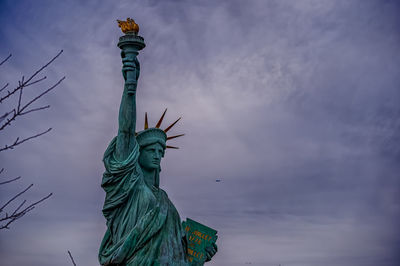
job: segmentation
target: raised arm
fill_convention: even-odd
[[[126,159],[132,151],[135,144],[136,109],[136,92],[137,82],[139,77],[140,71],[140,65],[135,54],[126,54],[123,50],[121,53],[123,65],[122,72],[125,82],[119,112],[119,124],[117,140],[116,145],[116,154],[117,158],[121,161]]]
[[[134,20],[128,18],[127,21],[122,21],[118,20],[118,24],[124,34],[124,35],[119,38],[118,46],[121,50],[121,54],[123,65],[122,71],[125,82],[119,113],[119,126],[116,144],[116,158],[121,161],[126,159],[132,151],[136,142],[135,136],[136,116],[136,93],[137,83],[140,72],[140,65],[137,56],[140,50],[141,50],[145,47],[144,38],[138,35],[139,27]]]

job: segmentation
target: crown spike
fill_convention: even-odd
[[[145,130],[148,129],[148,124],[147,111],[145,114],[145,123],[144,128]]]
[[[167,144],[166,148],[179,149],[179,147],[172,146],[168,146]]]
[[[180,134],[178,135],[167,137],[167,140],[173,139],[179,137],[186,135],[184,134]]]
[[[176,121],[164,130],[165,133],[171,129],[181,118],[180,116]]]
[[[162,122],[167,110],[167,108],[166,108],[160,119],[156,125],[155,127],[158,128],[160,127]]]

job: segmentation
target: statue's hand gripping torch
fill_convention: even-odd
[[[127,91],[128,94],[134,94],[136,91],[138,78],[139,78],[140,69],[140,65],[138,59],[137,61],[136,55],[126,55],[123,51],[121,54],[123,63],[122,72],[125,82],[125,87]]]

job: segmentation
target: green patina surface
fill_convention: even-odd
[[[103,174],[102,187],[106,191],[103,213],[107,221],[107,230],[103,238],[99,252],[99,261],[101,265],[203,265],[205,260],[209,260],[216,252],[216,231],[193,221],[189,219],[186,223],[188,227],[208,235],[213,238],[205,241],[198,247],[192,246],[194,240],[193,235],[194,231],[185,231],[182,226],[180,216],[164,190],[159,187],[160,162],[164,154],[167,138],[165,132],[159,128],[148,128],[135,135],[136,119],[136,91],[140,70],[140,66],[137,56],[139,51],[145,47],[144,39],[134,33],[128,33],[121,37],[118,44],[120,48],[123,65],[122,72],[125,82],[120,106],[118,123],[119,127],[117,136],[112,140],[104,154],[105,173]],[[202,258],[193,260],[193,248],[202,253]],[[188,242],[192,249],[188,248]]]

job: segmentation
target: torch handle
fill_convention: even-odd
[[[121,54],[122,58],[123,66],[122,70],[125,81],[125,87],[127,91],[128,94],[134,94],[136,91],[139,73],[140,69],[139,62],[136,57],[137,53],[133,52],[127,52],[123,51]]]

